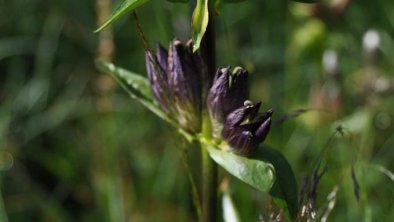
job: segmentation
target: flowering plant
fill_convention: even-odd
[[[271,194],[275,203],[280,207],[288,220],[296,219],[298,212],[298,204],[297,187],[294,175],[290,166],[286,159],[280,152],[265,145],[261,145],[269,133],[272,121],[273,109],[259,114],[261,102],[253,103],[249,98],[248,72],[240,67],[233,68],[229,67],[216,69],[214,55],[206,52],[214,52],[214,39],[212,34],[204,37],[206,31],[214,32],[207,22],[212,22],[214,11],[218,11],[222,1],[198,0],[192,17],[192,39],[184,45],[178,38],[170,42],[168,50],[159,44],[155,53],[147,47],[145,53],[147,73],[147,78],[120,68],[106,62],[98,61],[98,66],[102,71],[110,73],[129,94],[157,115],[172,125],[190,142],[197,142],[201,144],[202,158],[202,203],[196,200],[197,213],[201,212],[200,221],[216,221],[217,163],[232,175],[259,190]],[[125,0],[114,13],[112,17],[96,31],[100,31],[125,13],[134,9],[148,0]],[[227,0],[222,2],[240,2]],[[312,1],[302,0],[301,2],[314,2]],[[202,45],[202,52],[198,50]]]

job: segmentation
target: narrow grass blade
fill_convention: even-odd
[[[106,22],[99,27],[99,28],[94,31],[97,32],[98,32],[102,30],[124,15],[129,12],[145,3],[150,0],[124,0],[122,4],[114,11],[110,18],[108,18]]]

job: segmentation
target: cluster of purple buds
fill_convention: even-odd
[[[147,70],[153,94],[162,110],[171,118],[178,123],[180,127],[189,132],[196,133],[201,132],[203,91],[205,78],[203,78],[204,72],[202,59],[197,55],[192,53],[192,43],[190,40],[185,47],[178,39],[171,41],[168,51],[159,44],[155,55],[148,51],[146,52]],[[249,96],[248,75],[247,71],[240,67],[231,68],[231,67],[218,69],[207,96],[207,106],[211,121],[213,132],[213,136],[216,141],[225,141],[229,146],[232,152],[242,155],[248,155],[265,139],[270,129],[272,110],[259,114],[258,111],[261,103],[254,104],[248,100]]]
[[[233,68],[230,67],[226,68],[219,68],[216,73],[215,79],[208,95],[208,99],[207,103],[213,128],[214,137],[223,139],[229,146],[232,152],[242,155],[248,155],[265,139],[270,129],[272,110],[266,112],[261,114],[258,113],[261,103],[254,104],[248,100],[249,96],[248,76],[248,72],[240,67]]]
[[[220,138],[223,125],[228,115],[234,110],[242,106],[245,100],[249,99],[248,72],[240,67],[237,67],[233,69],[230,67],[225,68],[219,68],[216,73],[213,84],[208,94],[207,103],[210,116],[213,127],[213,136],[216,138]]]

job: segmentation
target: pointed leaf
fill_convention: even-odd
[[[114,64],[100,60],[96,61],[97,66],[101,71],[109,73],[117,80],[120,80],[122,84],[128,85],[128,90],[130,90],[134,96],[143,98],[147,100],[152,100],[152,96],[151,93],[148,79],[139,74],[137,74],[119,67],[116,67]]]
[[[117,67],[111,63],[106,62],[98,60],[96,63],[97,67],[102,71],[111,74],[113,77],[130,96],[138,101],[158,116],[175,126],[177,125],[155,104],[150,91],[149,81],[145,77],[121,68]]]
[[[256,159],[252,159],[241,156],[209,146],[206,147],[212,159],[226,170],[232,175],[259,190],[264,192],[268,192],[271,188],[274,183],[275,179],[275,172],[274,168],[270,163],[260,160]]]
[[[99,27],[95,32],[98,32],[102,30],[111,24],[122,16],[129,12],[145,3],[150,0],[124,0],[120,6],[116,9],[110,17],[111,18],[108,18],[106,22]]]
[[[197,0],[197,3],[192,16],[192,30],[193,48],[193,52],[197,51],[200,47],[201,41],[206,31],[206,30],[208,23],[209,18],[208,7],[208,0]]]
[[[298,191],[295,176],[290,165],[284,156],[278,151],[266,146],[262,146],[255,152],[251,158],[260,160],[265,161],[273,165],[275,169],[276,175],[275,174],[276,180],[270,192],[270,193],[274,198],[275,203],[284,210],[289,219],[293,219],[297,216],[298,210]]]

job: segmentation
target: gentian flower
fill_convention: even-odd
[[[202,61],[198,55],[192,53],[192,43],[190,40],[185,47],[179,40],[176,39],[170,42],[169,51],[159,45],[157,49],[157,55],[153,56],[150,52],[146,52],[148,78],[150,79],[153,95],[162,109],[186,131],[195,133],[201,130],[202,89],[201,77],[202,75]]]
[[[214,81],[208,95],[207,102],[209,112],[213,126],[214,134],[219,135],[222,129],[224,123],[228,114],[237,108],[239,108],[248,97],[249,95],[249,88],[247,79],[248,77],[248,72],[240,67],[237,67],[233,69],[230,67],[225,68],[219,68],[216,73]]]
[[[247,155],[251,153],[260,143],[264,141],[269,131],[271,123],[271,115],[273,114],[273,110],[269,110],[265,113],[259,114],[258,111],[261,104],[260,102],[255,104],[247,100],[244,105],[230,113],[227,117],[223,128],[222,135],[223,139],[227,142],[232,152],[242,155]]]

